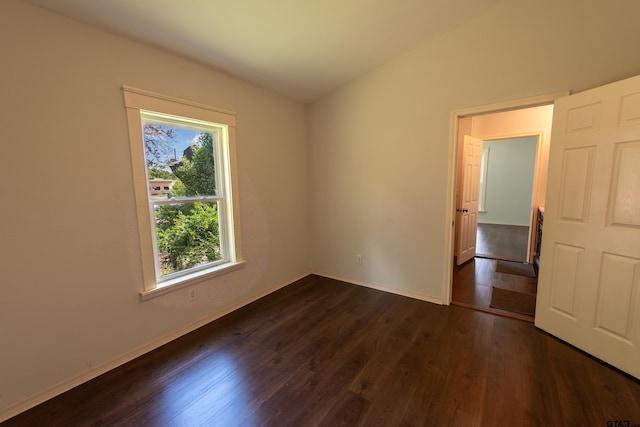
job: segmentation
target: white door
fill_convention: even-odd
[[[535,325],[640,379],[640,76],[632,78],[557,100],[554,111],[537,301]]]
[[[462,175],[461,177],[462,187],[458,194],[460,200],[457,200],[456,231],[458,238],[458,250],[456,254],[457,265],[460,265],[476,256],[476,239],[478,215],[478,209],[480,170],[482,155],[482,140],[466,135],[464,137]]]

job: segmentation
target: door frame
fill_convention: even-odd
[[[544,131],[525,131],[513,133],[496,135],[482,135],[476,136],[484,141],[495,141],[509,139],[527,138],[536,137],[536,144],[535,161],[533,179],[531,186],[532,192],[532,196],[529,202],[530,206],[529,223],[529,230],[527,244],[527,254],[526,258],[528,263],[533,263],[534,249],[534,241],[532,237],[535,232],[535,228],[537,217],[533,207],[533,201],[537,198],[536,196],[540,190],[540,169],[542,166],[543,153],[542,146],[544,135]]]
[[[570,91],[566,90],[542,95],[500,102],[455,110],[450,113],[449,159],[448,166],[446,211],[445,252],[443,294],[443,303],[450,306],[452,293],[452,285],[455,249],[455,220],[457,163],[459,120],[466,117],[521,109],[553,104],[555,100],[569,95]]]

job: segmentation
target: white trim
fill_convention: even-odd
[[[488,221],[481,221],[483,222],[478,222],[479,224],[496,225],[514,226],[525,227],[529,228],[529,224],[519,224],[505,221],[497,222],[499,223]]]
[[[501,134],[492,134],[478,137],[486,141],[496,141],[508,139],[531,138],[536,137],[536,148],[534,170],[532,186],[532,195],[529,208],[529,225],[505,223],[500,224],[507,225],[527,226],[529,229],[527,244],[527,252],[526,259],[528,263],[533,263],[534,251],[534,241],[533,236],[535,233],[537,217],[536,212],[538,207],[533,204],[538,199],[541,188],[540,180],[542,175],[541,169],[542,165],[543,152],[542,147],[546,138],[545,130],[532,130],[530,131],[516,132]],[[484,222],[490,225],[491,222]]]
[[[209,118],[201,119],[201,120],[217,122],[221,121],[226,122],[231,126],[236,126],[235,118],[236,112],[191,101],[180,98],[154,92],[126,85],[122,85],[126,107],[141,110],[149,109],[149,99],[155,99],[156,101],[153,105],[159,108],[152,111],[163,112],[163,108],[168,105],[170,110],[175,110],[176,106],[172,104],[180,104],[187,111],[192,110],[196,111],[193,115],[189,114],[182,115],[184,117],[199,118],[202,114],[195,109],[206,110],[215,117],[225,116],[221,119]],[[170,113],[174,115],[180,115],[176,113]]]
[[[44,391],[26,398],[0,411],[0,423],[5,421],[50,399],[59,395],[137,358],[193,331],[257,300],[294,283],[299,280],[313,273],[307,272],[294,278],[279,284],[265,291],[258,293],[228,307],[221,309],[210,315],[204,317],[187,325],[183,328],[167,334],[94,368],[59,383]]]
[[[129,134],[134,188],[143,280],[141,294],[143,301],[157,294],[162,294],[222,273],[235,270],[244,263],[240,242],[240,217],[237,190],[237,176],[235,154],[235,113],[230,111],[169,96],[123,85],[122,90],[129,128]],[[166,119],[178,125],[184,120],[199,129],[215,131],[219,136],[214,142],[215,158],[223,160],[216,164],[216,181],[219,185],[218,194],[213,197],[201,197],[198,201],[217,201],[219,206],[220,244],[223,254],[223,261],[197,272],[182,274],[178,277],[164,280],[157,265],[157,256],[156,231],[153,225],[155,219],[152,207],[157,201],[149,200],[144,144],[140,144],[144,120],[149,117],[160,122]]]
[[[205,280],[225,274],[239,269],[244,267],[246,262],[244,260],[239,262],[227,263],[195,272],[190,274],[185,274],[175,278],[175,279],[159,282],[157,287],[152,289],[141,291],[140,296],[143,301],[175,291],[179,289],[193,285]]]
[[[490,147],[483,147],[483,152],[481,160],[480,185],[480,190],[478,204],[478,213],[486,213],[486,198],[487,178],[487,174],[489,162]]]
[[[456,121],[455,125],[456,129],[455,137],[457,138],[457,118],[483,114],[495,113],[546,105],[553,104],[555,100],[568,96],[571,91],[565,90],[542,95],[506,101],[489,104],[463,108],[452,111],[451,115],[456,115]]]
[[[382,284],[361,281],[346,277],[319,271],[313,271],[312,274],[332,279],[341,281],[360,286],[382,291],[423,301],[440,305],[444,305],[443,301],[436,298],[425,296],[425,295],[398,289]]]
[[[566,90],[542,95],[506,101],[454,110],[450,113],[450,122],[449,153],[447,187],[446,216],[445,229],[444,260],[443,303],[447,305],[451,303],[453,268],[455,229],[455,203],[458,139],[458,124],[460,118],[476,115],[494,113],[552,104],[558,99],[568,96],[571,92]]]

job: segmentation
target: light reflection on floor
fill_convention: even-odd
[[[239,366],[230,356],[223,351],[218,351],[214,354],[209,354],[197,363],[190,365],[187,370],[176,374],[174,379],[167,381],[167,385],[162,394],[163,404],[163,414],[158,414],[161,419],[156,420],[163,425],[178,426],[210,425],[221,425],[220,420],[216,420],[216,414],[231,404],[246,408],[251,407],[252,397],[245,387],[247,380]],[[249,425],[254,425],[251,419],[243,421]],[[251,416],[251,414],[242,413],[242,416]]]

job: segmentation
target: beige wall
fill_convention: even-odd
[[[539,206],[544,206],[546,191],[548,161],[553,109],[552,105],[531,108],[478,116],[473,117],[471,135],[483,139],[492,139],[508,137],[515,137],[533,135],[539,135],[539,143],[534,190],[532,208],[535,209]]]
[[[552,126],[553,105],[544,105],[535,107],[502,112],[471,117],[471,126],[468,131],[470,135],[486,140],[536,135],[538,136],[538,145],[530,217],[529,262],[533,261],[535,242],[535,235],[537,216],[537,209],[545,204],[548,162]],[[457,165],[460,165],[461,158],[459,156]],[[462,131],[461,126],[458,131]]]
[[[324,274],[433,301],[447,302],[448,277],[451,266],[447,244],[451,223],[448,181],[449,174],[450,116],[452,111],[480,105],[528,97],[570,89],[580,91],[640,73],[640,58],[635,54],[640,28],[634,21],[640,13],[640,2],[630,1],[610,2],[602,1],[548,0],[540,2],[500,2],[486,14],[433,41],[426,43],[352,82],[311,105],[309,118],[311,142],[313,269]],[[363,254],[364,264],[356,265],[354,255]]]
[[[0,103],[2,110],[0,117],[3,190],[0,224],[0,420],[69,386],[246,302],[310,272],[310,236],[305,106],[189,61],[109,34],[14,0],[0,1]],[[127,125],[121,88],[124,84],[236,111],[239,183],[243,247],[247,267],[196,285],[197,301],[190,303],[185,289],[141,303],[138,293],[142,286]],[[97,176],[110,182],[108,192],[95,192]]]
[[[640,28],[635,21],[640,12],[640,1],[577,1],[501,2],[485,15],[382,66],[311,105],[306,112],[304,106],[192,62],[51,14],[17,0],[0,1],[1,117],[4,194],[0,220],[0,342],[3,348],[0,369],[0,418],[45,398],[190,328],[307,273],[311,261],[316,272],[433,301],[442,301],[449,254],[445,252],[449,215],[447,179],[449,175],[450,114],[451,110],[567,89],[581,90],[640,73],[640,59],[636,54]],[[126,122],[120,89],[122,83],[236,111],[238,115],[238,160],[243,246],[247,267],[196,286],[198,301],[189,304],[186,290],[140,303],[141,276]],[[95,176],[109,176],[111,190],[106,194],[91,191]],[[41,181],[48,182],[51,192],[38,191]],[[363,255],[363,264],[355,264],[355,254]]]

